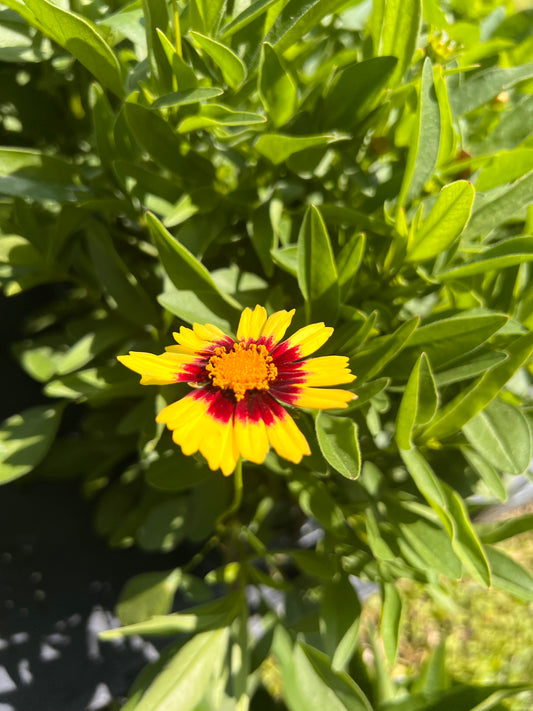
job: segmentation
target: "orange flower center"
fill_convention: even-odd
[[[246,391],[254,389],[265,390],[269,389],[269,383],[277,377],[277,369],[265,346],[253,343],[247,346],[242,343],[235,343],[231,351],[227,352],[223,347],[216,348],[206,367],[213,384],[222,389],[232,389],[238,402],[244,398]]]

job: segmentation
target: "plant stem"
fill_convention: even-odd
[[[239,508],[242,500],[243,486],[243,482],[242,459],[239,459],[234,474],[234,497],[232,502],[228,509],[223,512],[218,518],[216,522],[216,530],[218,531],[224,521],[232,516]]]

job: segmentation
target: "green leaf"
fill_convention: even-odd
[[[476,530],[482,542],[491,544],[496,543],[526,532],[533,530],[533,513],[528,513],[521,516],[497,522],[483,523],[476,524]]]
[[[450,93],[450,100],[455,116],[460,116],[473,110],[489,101],[503,91],[508,90],[521,81],[533,78],[533,62],[522,66],[503,68],[496,66],[475,73],[460,84],[458,89]]]
[[[339,671],[345,668],[355,651],[357,642],[361,609],[361,605],[357,594],[347,577],[343,576],[339,581],[326,584],[321,599],[321,613],[319,621],[321,631],[327,656],[331,659],[331,666],[334,671]]]
[[[275,126],[282,126],[291,118],[296,110],[298,100],[296,86],[287,72],[273,47],[265,42],[262,46],[258,82],[259,94],[268,116]]]
[[[424,186],[432,176],[437,163],[440,141],[440,112],[433,82],[433,69],[430,59],[426,58],[423,68],[419,93],[417,116],[414,134],[411,139],[405,171],[398,199],[398,207],[410,201],[415,197],[419,196]],[[393,0],[394,5],[401,9],[402,16],[404,4],[397,0]]]
[[[533,170],[521,178],[507,186],[505,190],[497,187],[494,192],[485,193],[474,205],[474,210],[469,225],[465,232],[465,237],[471,238],[479,235],[483,235],[516,216],[530,204],[533,187]]]
[[[200,29],[210,35],[216,34],[221,21],[224,15],[226,0],[195,0],[191,3],[190,10],[190,21],[193,29]]]
[[[127,102],[124,106],[124,112],[128,124],[136,139],[148,152],[157,163],[171,171],[181,181],[187,183],[192,181],[203,186],[210,182],[213,175],[213,168],[211,164],[192,150],[186,158],[181,151],[182,141],[172,130],[166,121],[150,109],[135,103]]]
[[[394,75],[396,83],[403,77],[412,60],[417,45],[422,16],[422,5],[421,0],[385,0],[380,36],[378,53],[381,57],[389,55],[398,58],[398,63]]]
[[[255,145],[255,149],[274,164],[278,165],[284,162],[292,155],[311,148],[316,147],[325,146],[338,140],[338,137],[326,134],[322,135],[298,136],[285,135],[277,133],[273,134],[266,133],[260,136]]]
[[[392,667],[395,663],[398,647],[402,608],[402,600],[399,592],[396,586],[392,583],[383,583],[383,599],[380,620],[380,631],[386,656],[388,661]]]
[[[491,546],[485,546],[485,552],[491,568],[493,581],[494,585],[501,589],[510,593],[519,599],[528,602],[533,602],[533,576],[521,565],[509,557],[502,551]]]
[[[160,636],[167,636],[186,633],[196,633],[208,630],[216,630],[230,625],[237,615],[242,604],[242,597],[240,593],[233,593],[222,598],[197,605],[188,609],[184,612],[164,615],[155,615],[144,621],[101,632],[99,636],[102,640],[110,640],[137,635]]]
[[[123,97],[123,89],[120,65],[115,55],[98,30],[90,21],[55,5],[45,0],[25,0],[26,5],[36,17],[32,23],[65,49],[91,72],[98,81],[113,92],[119,97]]]
[[[370,401],[385,390],[390,383],[390,378],[379,378],[375,380],[367,382],[352,389],[357,398],[348,407],[348,411],[359,409],[361,406]]]
[[[481,169],[475,182],[476,190],[483,193],[506,183],[512,183],[533,169],[533,148],[518,148],[511,151],[502,151],[487,157],[483,161]]]
[[[273,652],[279,663],[284,692],[284,700],[290,711],[301,711],[305,709],[313,711],[372,711],[371,705],[361,690],[346,673],[333,671],[326,655],[311,647],[297,642],[293,645],[288,632],[279,625],[275,631],[273,643]]]
[[[224,38],[228,37],[243,29],[263,13],[272,5],[280,0],[258,0],[252,3],[221,30],[221,37]]]
[[[168,662],[148,687],[136,706],[134,711],[161,711],[179,708],[182,711],[194,711],[213,681],[220,673],[224,661],[228,638],[228,628],[223,628],[197,634],[180,649]]]
[[[265,117],[260,114],[249,112],[236,112],[223,105],[217,104],[205,104],[200,106],[198,113],[187,117],[179,124],[178,131],[180,134],[212,127],[221,126],[251,126],[259,124],[264,124],[266,121]]]
[[[478,348],[503,327],[509,321],[508,317],[504,314],[469,311],[449,317],[434,321],[417,329],[411,337],[406,352],[391,365],[392,372],[399,377],[407,377],[411,362],[422,349],[427,355],[435,370],[440,370],[444,367]]]
[[[240,305],[231,297],[220,290],[216,285],[208,271],[184,246],[169,233],[154,215],[147,213],[146,219],[161,259],[165,271],[179,293],[179,299],[183,299],[183,305],[179,305],[185,314],[190,312],[194,317],[194,311],[191,312],[191,305],[200,305],[209,313],[213,313],[225,322],[233,322],[237,317],[236,311],[240,309]]]
[[[432,520],[430,520],[417,509],[414,513],[403,508],[393,507],[388,502],[387,507],[391,510],[402,536],[398,538],[398,544],[405,558],[423,570],[427,567],[451,579],[459,579],[462,575],[463,570],[461,562],[453,548],[448,533],[442,527]],[[419,559],[412,561],[412,550]],[[408,547],[403,543],[403,538]]]
[[[146,482],[155,489],[168,492],[180,492],[200,484],[213,477],[213,472],[192,458],[181,454],[180,450],[175,448],[166,452],[158,459],[149,463],[144,473]]]
[[[111,238],[104,226],[98,222],[92,220],[87,229],[87,238],[90,255],[100,282],[116,303],[121,315],[138,325],[157,324],[160,319],[150,299],[116,251]]]
[[[471,448],[466,446],[462,446],[461,451],[467,462],[483,481],[491,492],[493,494],[502,501],[507,500],[507,492],[500,475],[488,460],[478,452]]]
[[[465,228],[470,216],[475,194],[472,184],[464,180],[460,180],[443,187],[438,196],[437,200],[428,216],[414,234],[413,239],[409,241],[405,261],[410,262],[421,262],[432,259],[453,245]]]
[[[407,468],[417,487],[431,505],[435,503],[443,510],[446,505],[446,500],[442,489],[440,480],[436,476],[428,462],[415,447],[410,449],[400,449],[400,454]]]
[[[474,577],[485,586],[489,587],[491,583],[491,572],[488,561],[483,548],[473,528],[469,518],[466,506],[463,500],[456,492],[443,482],[441,482],[441,488],[444,493],[446,501],[446,512],[452,526],[452,546],[460,559]],[[444,518],[440,515],[444,523]]]
[[[320,411],[315,422],[316,432],[320,448],[325,459],[334,469],[347,478],[353,480],[360,476],[361,458],[357,435],[357,426],[349,417],[333,417]]]
[[[187,534],[187,520],[189,508],[188,496],[183,495],[168,498],[150,508],[136,534],[136,541],[141,549],[146,551],[167,552],[174,550],[178,544],[182,542]]]
[[[350,367],[353,373],[361,380],[367,380],[372,378],[376,375],[381,372],[385,365],[401,351],[409,342],[419,323],[419,317],[416,316],[401,324],[395,332],[390,335],[374,339],[368,343],[368,345],[350,359]]]
[[[3,484],[29,473],[45,456],[53,443],[60,421],[64,407],[63,403],[55,406],[39,406],[30,408],[10,417],[2,423],[0,430],[0,483]]]
[[[192,67],[184,61],[181,55],[177,52],[176,48],[170,41],[163,32],[156,28],[156,32],[159,38],[161,45],[169,63],[172,68],[173,77],[176,83],[173,87],[180,91],[186,91],[192,89],[198,88],[198,80]]]
[[[366,244],[366,237],[364,233],[356,233],[348,238],[348,239],[337,256],[336,261],[341,302],[347,300],[351,291],[354,280],[363,258]]]
[[[272,249],[270,252],[273,262],[285,271],[295,277],[297,277],[298,269],[298,250],[297,245],[291,245],[286,247],[277,249]]]
[[[486,459],[494,466],[503,472],[514,475],[524,473],[528,467],[532,457],[532,450],[531,435],[527,420],[520,410],[512,405],[500,400],[494,400],[482,411],[463,426],[463,431],[470,444]]]
[[[223,90],[216,87],[208,87],[204,88],[195,88],[171,93],[160,97],[152,104],[150,108],[155,109],[161,109],[170,107],[188,105],[205,101],[209,99],[214,98],[223,94]]]
[[[353,131],[359,122],[365,118],[376,106],[393,73],[398,60],[394,57],[381,56],[352,64],[340,70],[333,80],[326,94],[322,111],[322,125],[326,130],[333,129],[344,131]]]
[[[311,205],[307,210],[299,233],[297,249],[298,267],[298,284],[306,302],[307,321],[324,321],[334,324],[337,318],[339,303],[339,289],[337,273],[331,245],[325,224],[317,208]]]
[[[143,573],[132,577],[127,581],[122,590],[116,606],[116,613],[122,625],[127,625],[144,621],[155,615],[164,615],[169,612],[172,606],[175,594],[181,579],[181,573],[179,569],[167,571]]]
[[[438,479],[429,464],[418,450],[413,448],[409,450],[400,450],[401,456],[418,488],[436,512],[448,533],[455,553],[476,579],[486,586],[490,586],[490,570],[480,542],[473,529],[463,500],[446,484]]]
[[[507,357],[505,353],[497,351],[491,351],[483,348],[478,352],[472,353],[471,355],[467,354],[464,364],[459,364],[455,360],[453,366],[436,374],[435,380],[438,387],[470,379],[476,376],[484,373],[496,365],[504,361]]]
[[[246,69],[244,65],[237,55],[230,49],[221,43],[195,31],[191,31],[190,33],[194,41],[213,61],[220,69],[227,84],[232,88],[237,88],[242,82],[246,75]]]
[[[433,421],[427,427],[423,435],[426,440],[444,438],[458,431],[490,403],[513,375],[529,358],[533,352],[533,333],[529,333],[512,342],[507,348],[508,358],[488,371],[480,378],[440,410]]]
[[[333,13],[336,9],[345,4],[345,0],[289,0],[281,10],[266,37],[266,41],[271,45],[281,54],[310,31],[314,29],[326,15]],[[252,65],[257,64],[257,59],[253,58]]]
[[[396,439],[400,448],[410,450],[412,434],[415,426],[425,424],[431,421],[437,409],[438,403],[438,395],[428,359],[423,352],[414,366],[406,386],[400,405],[396,422]]]
[[[56,157],[45,155],[37,151],[8,148],[0,148],[0,194],[15,196],[26,198],[30,195],[34,200],[41,201],[48,200],[60,202],[76,201],[86,189],[76,184],[78,180],[75,167]]]
[[[172,77],[171,68],[166,55],[165,50],[160,41],[161,34],[167,35],[170,29],[169,24],[169,15],[168,6],[165,0],[142,0],[143,15],[142,19],[145,29],[148,60],[152,76],[155,80],[157,85],[162,91],[169,90],[172,86]]]
[[[492,270],[500,270],[508,267],[522,264],[533,260],[533,236],[524,236],[507,239],[494,246],[484,250],[467,263],[453,267],[438,273],[438,278],[445,281],[453,279],[457,279],[485,273]]]

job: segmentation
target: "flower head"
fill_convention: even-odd
[[[295,311],[279,311],[268,317],[262,305],[252,310],[246,307],[241,316],[235,340],[215,326],[194,324],[192,329],[183,327],[173,335],[178,345],[168,346],[164,355],[136,352],[118,358],[125,366],[142,375],[141,383],[162,385],[179,382],[189,383],[194,389],[186,396],[164,408],[157,417],[157,421],[165,424],[173,433],[173,439],[187,456],[198,451],[204,456],[212,470],[220,468],[225,475],[232,473],[240,457],[259,464],[263,462],[271,445],[280,456],[297,463],[310,452],[308,443],[284,405],[316,409],[343,408],[356,396],[349,391],[322,387],[352,382],[355,378],[348,369],[348,358],[341,356],[307,357],[325,343],[334,330],[321,323],[308,325],[282,341]]]

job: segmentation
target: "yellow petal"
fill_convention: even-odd
[[[311,324],[298,330],[285,341],[288,348],[298,346],[299,350],[297,358],[302,358],[318,350],[330,337],[333,332],[333,328],[324,326],[324,323],[318,323],[316,324]]]
[[[189,355],[170,353],[166,353],[159,355],[141,352],[130,352],[130,355],[118,356],[118,360],[124,365],[135,372],[139,373],[142,377],[141,384],[168,384],[177,382],[179,375],[183,370],[184,365],[191,363],[194,359]]]
[[[290,311],[283,310],[273,313],[266,321],[263,327],[260,335],[268,340],[268,339],[272,339],[271,343],[274,345],[280,341],[281,341],[294,316],[295,311],[294,309]]]
[[[256,340],[260,337],[262,329],[267,319],[267,314],[265,308],[257,304],[253,311],[249,308],[245,308],[241,316],[237,332],[237,340],[244,340],[251,339]]]
[[[236,416],[234,420],[234,436],[237,448],[243,458],[258,464],[262,464],[270,448],[265,424],[262,419],[255,422],[248,420],[243,420]]]
[[[173,335],[177,343],[183,350],[183,352],[194,354],[203,351],[211,345],[211,340],[206,340],[200,337],[192,330],[185,327],[181,327],[179,333],[174,331]]]
[[[349,402],[356,398],[355,394],[347,390],[307,387],[302,387],[297,399],[293,404],[299,407],[314,409],[335,409],[346,408]]]
[[[219,340],[226,337],[223,331],[217,327],[211,324],[199,325],[201,324],[193,323],[193,330],[195,335],[202,340],[211,342]]]
[[[297,426],[291,416],[285,413],[283,417],[275,419],[274,423],[267,426],[268,439],[278,455],[294,463],[299,463],[304,455],[310,455],[310,449],[306,439]]]
[[[315,358],[302,362],[302,369],[306,374],[306,385],[319,386],[325,386],[336,385],[353,382],[357,377],[350,372],[348,365],[349,363],[349,358],[344,356],[324,356]]]
[[[199,398],[196,391],[190,393],[181,399],[167,406],[160,412],[156,418],[157,423],[164,423],[168,428],[172,430],[180,428],[187,424],[192,420],[196,420],[206,412],[210,401],[204,398]]]
[[[237,462],[238,456],[233,439],[233,420],[224,423],[207,415],[204,421],[202,422],[203,434],[200,445],[199,450],[206,459],[211,470],[222,469],[224,475],[230,475],[234,470]]]

